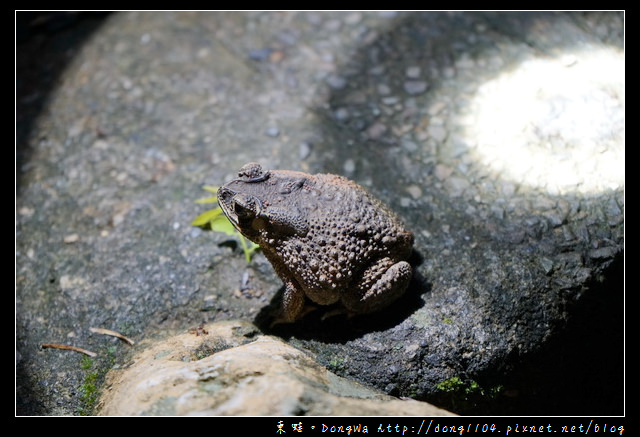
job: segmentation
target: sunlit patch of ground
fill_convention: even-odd
[[[624,107],[625,85],[624,54],[612,49],[599,49],[565,54],[559,58],[538,59],[528,60],[482,85],[471,103],[469,114],[464,122],[466,136],[465,140],[470,150],[489,171],[523,185],[544,189],[553,195],[570,192],[593,193],[624,186],[625,111]]]

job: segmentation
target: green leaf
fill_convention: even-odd
[[[233,236],[238,234],[238,233],[231,223],[227,218],[227,217],[222,214],[218,214],[216,217],[212,218],[209,222],[211,230],[224,233]]]
[[[209,186],[203,186],[203,188],[204,190],[212,193],[217,194],[219,187]]]
[[[203,204],[206,203],[216,203],[217,201],[217,196],[210,196],[212,197],[203,198],[195,200],[195,203]]]
[[[208,224],[213,220],[220,216],[222,211],[219,207],[214,209],[208,210],[202,213],[195,218],[192,222],[192,226],[204,226]]]
[[[219,206],[206,211],[199,215],[192,221],[191,225],[201,227],[236,237],[239,239],[242,246],[246,262],[249,263],[253,254],[260,246],[246,239],[235,229],[233,225],[223,213]],[[200,204],[217,202],[217,195],[218,187],[208,186],[204,186],[203,189],[216,195],[194,201]]]

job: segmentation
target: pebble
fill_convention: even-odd
[[[27,216],[32,216],[35,211],[35,209],[28,207],[21,207],[18,212],[19,212],[20,215]]]
[[[64,237],[63,241],[67,244],[72,244],[78,242],[80,238],[78,234],[74,233],[75,234],[71,234]]]
[[[412,66],[407,68],[405,73],[407,77],[412,79],[416,79],[420,77],[421,70],[419,66]]]
[[[355,163],[353,159],[347,159],[343,164],[343,168],[345,172],[345,173],[350,174],[354,172],[355,170]]]
[[[441,125],[431,125],[428,129],[429,136],[434,140],[438,142],[443,142],[447,137],[448,133],[445,127]]]
[[[265,130],[265,134],[270,137],[278,137],[280,133],[279,129],[276,127],[275,127],[271,126],[273,127],[269,127]]]
[[[374,139],[379,139],[387,131],[387,127],[382,123],[377,121],[368,128],[367,127],[366,133],[369,138]]]
[[[390,97],[385,97],[382,99],[382,103],[385,105],[390,106],[397,104],[399,102],[399,98],[394,96],[388,96]]]
[[[343,107],[334,111],[334,116],[336,120],[341,121],[346,121],[349,117],[349,110]]]
[[[448,188],[452,196],[461,196],[464,192],[466,190],[471,186],[470,182],[466,179],[459,177],[449,177],[447,181]]]
[[[408,80],[404,82],[403,88],[406,92],[411,95],[416,95],[424,93],[427,90],[428,86],[427,82],[418,80]]]
[[[359,12],[354,12],[347,15],[346,14],[345,21],[346,23],[352,25],[358,24],[362,19],[362,14]]]
[[[435,167],[434,171],[434,175],[437,179],[441,181],[446,179],[452,174],[453,170],[449,167],[443,164],[437,164]]]
[[[333,89],[338,90],[342,89],[346,86],[347,82],[347,80],[343,77],[338,75],[334,75],[332,74],[327,77],[326,81],[329,86]]]
[[[541,265],[547,275],[548,274],[552,271],[554,265],[553,261],[548,258],[544,257],[543,256],[540,260]]]
[[[372,67],[368,70],[369,74],[376,76],[379,75],[383,74],[386,70],[385,66],[383,64]]]
[[[303,160],[307,159],[310,155],[312,151],[312,144],[309,142],[305,141],[299,144],[299,156],[301,160]]]
[[[402,140],[401,145],[405,150],[409,152],[413,152],[418,151],[419,147],[414,141],[408,140]]]
[[[270,54],[268,58],[269,62],[273,63],[277,63],[281,62],[284,58],[284,52],[280,50],[275,50],[270,53]]]
[[[391,94],[391,90],[389,86],[385,84],[382,83],[377,85],[377,90],[378,94],[385,96]]]
[[[413,199],[419,199],[422,195],[422,191],[421,187],[415,184],[413,184],[406,187],[406,191],[410,194]]]
[[[269,48],[263,48],[259,49],[256,49],[250,50],[248,55],[251,60],[258,61],[263,61],[268,60],[273,50]]]
[[[438,101],[429,106],[429,107],[427,111],[429,115],[434,116],[442,112],[447,106],[447,102],[443,101]]]
[[[342,25],[341,21],[335,19],[327,21],[324,25],[324,30],[331,32],[338,32],[342,26]]]

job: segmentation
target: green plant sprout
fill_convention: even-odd
[[[214,208],[206,211],[197,216],[192,222],[191,225],[237,237],[240,241],[244,254],[246,262],[249,263],[253,254],[260,246],[248,240],[234,228],[232,224],[222,212],[221,207],[217,206]],[[204,190],[214,194],[213,196],[208,197],[196,200],[195,202],[200,204],[217,203],[217,195],[218,187],[208,186],[203,186]]]
[[[454,392],[464,388],[465,385],[462,380],[458,377],[451,377],[436,384],[435,387],[439,390],[445,392]]]

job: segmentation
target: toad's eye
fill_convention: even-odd
[[[232,195],[227,191],[220,190],[218,193],[218,198],[220,202],[224,202],[226,203]]]
[[[247,209],[244,205],[238,203],[234,203],[234,211],[239,218],[246,218],[251,216],[254,215],[251,210]]]
[[[233,207],[235,213],[239,219],[246,219],[255,217],[259,212],[261,208],[261,204],[259,200],[252,196],[239,194],[234,197]]]

